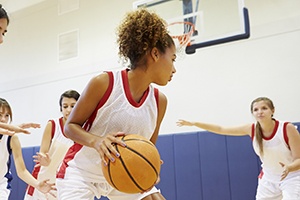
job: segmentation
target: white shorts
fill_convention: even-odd
[[[8,183],[6,178],[2,178],[0,181],[0,200],[7,200],[9,197],[11,191],[12,190],[8,189],[7,188]]]
[[[94,200],[94,197],[101,198],[99,197],[104,196],[111,200],[140,200],[145,197],[151,194],[156,193],[160,193],[160,189],[159,191],[156,187],[154,187],[148,192],[146,192],[142,194],[138,193],[139,194],[129,194],[120,192],[112,187],[106,182],[99,183],[83,182],[83,181],[63,179],[57,178],[56,181],[57,195],[57,199],[70,200],[78,199],[83,200]]]
[[[266,180],[264,178],[260,179],[259,179],[256,197],[256,200],[299,200],[300,198],[300,176],[297,176],[292,178],[286,179],[278,183],[274,183]]]

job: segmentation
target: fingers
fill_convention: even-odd
[[[181,119],[180,119],[176,122],[177,126],[179,126],[180,127],[186,125],[186,121],[185,121]]]
[[[116,158],[120,157],[120,155],[118,151],[116,150],[115,146],[118,145],[125,147],[126,145],[126,143],[120,139],[119,140],[118,136],[122,136],[126,134],[122,132],[119,132],[108,135],[101,141],[100,148],[98,151],[100,155],[100,157],[106,166],[108,162],[107,158],[108,159],[112,162],[114,162]]]
[[[286,178],[289,173],[289,170],[288,165],[287,167],[284,163],[280,162],[278,163],[282,166],[280,167],[283,167],[283,171],[281,177],[281,181]]]
[[[19,131],[25,134],[30,134],[30,132],[28,130],[22,129]]]
[[[36,123],[24,123],[18,126],[22,128],[22,129],[33,128],[40,128],[41,127],[40,124]]]
[[[33,161],[37,164],[36,167],[39,166],[47,166],[49,165],[51,161],[50,157],[48,153],[42,154],[44,153],[37,152],[36,155],[33,156]]]
[[[281,162],[278,163],[283,167],[285,166],[285,164]]]

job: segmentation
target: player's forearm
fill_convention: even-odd
[[[38,188],[38,182],[39,184],[38,180],[37,180],[30,174],[28,170],[24,169],[26,170],[17,170],[17,174],[20,179],[21,179],[29,185],[30,185],[36,188],[37,186]]]
[[[12,126],[8,124],[0,122],[0,128],[11,130],[12,128]]]
[[[94,135],[87,132],[78,125],[70,123],[65,125],[65,135],[70,139],[74,141],[79,144],[90,147],[94,147],[94,144],[96,140],[99,140],[99,137]]]
[[[288,167],[290,172],[291,172],[295,171],[300,170],[300,157],[299,159],[295,159]]]
[[[204,123],[198,122],[191,122],[192,125],[197,127],[208,131],[211,132],[222,135],[226,135],[225,134],[222,130],[222,127],[217,125]]]

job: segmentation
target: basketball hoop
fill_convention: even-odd
[[[174,40],[178,56],[181,57],[186,55],[185,48],[186,50],[186,47],[191,45],[191,37],[193,34],[195,30],[194,24],[188,21],[177,21],[179,22],[174,22],[169,24],[168,26],[170,33],[171,36]]]

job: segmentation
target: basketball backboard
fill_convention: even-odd
[[[196,52],[196,49],[228,42],[250,38],[250,32],[248,11],[244,6],[244,0],[138,0],[133,3],[133,8],[145,7],[156,12],[161,17],[167,21],[168,23],[188,21],[194,24],[195,28],[194,34],[192,36],[190,45],[186,47],[186,53],[191,54]],[[174,31],[173,33],[170,30],[170,34],[186,33],[187,31],[183,26],[179,29]]]

